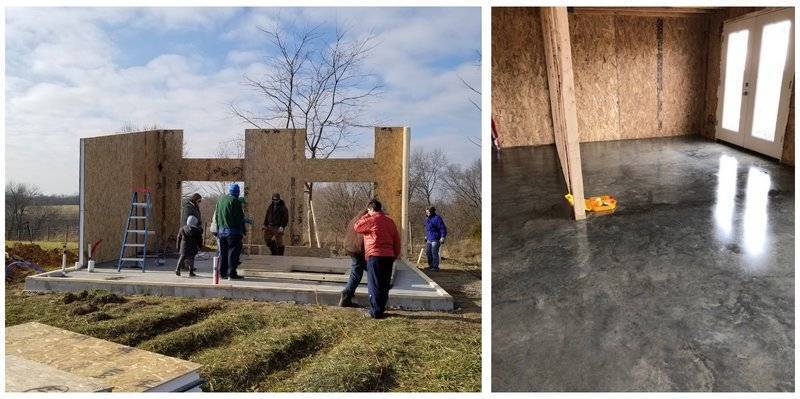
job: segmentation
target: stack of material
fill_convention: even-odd
[[[29,391],[94,392],[98,391],[151,392],[171,392],[200,391],[200,385],[204,382],[199,375],[200,364],[166,356],[91,337],[39,323],[31,322],[6,328],[6,390],[10,392]]]

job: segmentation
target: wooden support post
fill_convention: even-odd
[[[574,83],[567,11],[566,7],[542,7],[540,12],[548,77],[548,82],[554,131],[554,137],[566,184],[574,199],[574,215],[576,220],[585,219],[585,210],[578,130]]]

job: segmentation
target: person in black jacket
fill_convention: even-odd
[[[177,239],[177,245],[180,254],[175,272],[177,276],[180,276],[182,267],[186,264],[190,277],[196,277],[194,263],[194,259],[197,253],[204,247],[202,241],[202,231],[199,224],[199,220],[194,216],[187,217],[187,224],[180,229]]]
[[[272,255],[283,255],[285,248],[283,241],[283,235],[286,227],[289,221],[288,209],[278,193],[272,195],[272,201],[268,207],[266,213],[262,228],[264,235],[265,244],[269,247]]]

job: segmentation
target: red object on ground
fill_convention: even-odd
[[[368,214],[359,219],[354,226],[354,230],[358,233],[364,235],[365,256],[385,256],[397,258],[401,252],[401,244],[399,235],[394,221],[382,212],[374,212],[372,215]]]
[[[499,135],[497,131],[495,120],[493,118],[491,119],[492,135],[493,143],[495,147],[495,149],[499,150],[500,148],[500,142]]]
[[[214,285],[218,285],[220,280],[219,265],[219,257],[213,257],[212,259],[213,275],[213,283]]]

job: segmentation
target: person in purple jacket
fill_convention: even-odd
[[[444,243],[447,231],[444,221],[436,212],[435,207],[431,206],[426,209],[425,231],[426,247],[428,265],[427,271],[439,271],[440,258],[439,253],[440,246]]]

